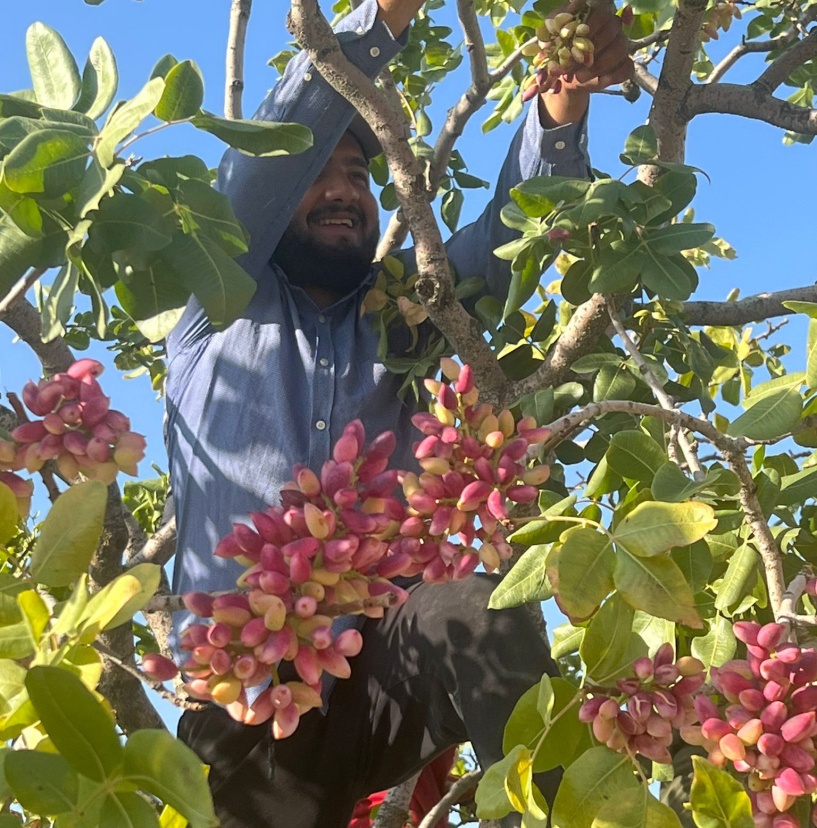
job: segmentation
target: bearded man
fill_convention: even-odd
[[[301,155],[257,159],[228,150],[220,167],[218,185],[251,235],[250,250],[239,261],[257,281],[257,292],[240,318],[224,330],[214,330],[195,299],[169,339],[168,441],[178,532],[174,590],[229,591],[241,569],[233,560],[213,559],[212,551],[234,522],[275,503],[296,462],[319,471],[348,421],[361,418],[370,438],[390,428],[398,435],[393,466],[412,468],[413,405],[397,396],[401,380],[387,371],[378,355],[378,336],[360,307],[378,272],[372,262],[379,233],[377,203],[370,189],[368,163],[380,150],[365,124],[302,55],[294,58],[255,116],[265,120],[302,123],[312,129],[315,146]],[[217,706],[183,715],[178,733],[207,762],[216,809],[224,828],[344,828],[359,798],[399,783],[454,744],[470,740],[484,768],[502,758],[502,729],[519,696],[546,673],[558,673],[547,646],[522,608],[494,613],[486,608],[496,580],[484,575],[445,585],[413,584],[406,603],[362,624],[363,650],[352,662],[352,678],[335,683],[325,708],[304,714],[294,735],[271,746],[269,725],[249,726],[234,722]],[[580,71],[559,93],[537,96],[512,141],[492,201],[478,221],[454,234],[446,249],[460,279],[480,276],[495,295],[504,295],[511,274],[492,251],[518,235],[499,220],[511,186],[535,175],[588,176],[585,119],[589,93],[629,78],[632,68],[618,19],[600,7],[589,18],[596,59],[592,69]],[[338,37],[345,56],[373,79],[406,42],[406,30],[423,0],[366,0],[340,24]],[[396,330],[392,347],[407,349],[410,341]],[[552,792],[554,780],[537,781]]]

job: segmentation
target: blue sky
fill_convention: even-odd
[[[814,234],[813,201],[816,146],[783,147],[780,132],[765,124],[729,117],[709,115],[698,119],[690,126],[687,161],[706,170],[713,181],[701,180],[695,206],[698,220],[711,221],[739,253],[735,262],[715,262],[711,271],[702,271],[698,298],[721,299],[734,287],[740,287],[743,295],[813,283],[817,274],[809,244]],[[223,109],[224,58],[228,24],[229,0],[109,0],[94,8],[80,0],[30,0],[4,4],[0,46],[0,92],[30,87],[25,54],[25,31],[32,22],[41,21],[60,31],[82,67],[91,43],[99,34],[106,38],[116,54],[120,72],[120,96],[132,97],[146,80],[155,62],[169,51],[181,59],[195,59],[204,73],[206,92],[205,107],[219,114]],[[276,79],[276,71],[265,63],[288,42],[284,24],[287,4],[281,0],[255,3],[246,50],[245,113],[250,114]],[[626,135],[646,118],[649,102],[644,98],[634,106],[617,97],[600,95],[594,97],[590,119],[590,148],[594,166],[618,174],[622,171],[618,158]],[[167,468],[161,437],[161,409],[145,377],[127,381],[111,370],[101,379],[115,406],[130,414],[136,430],[149,437],[148,460]],[[459,145],[472,173],[491,180],[495,175],[514,127],[502,126],[484,139],[479,126],[489,112],[488,108],[473,119]],[[217,140],[186,126],[172,128],[136,145],[135,150],[147,156],[195,153],[213,167],[223,151]],[[9,329],[0,324],[0,390],[18,390],[28,378],[39,376],[39,364],[25,345],[13,343]],[[462,72],[454,91],[433,110],[435,127],[442,123],[443,112],[466,86]],[[466,203],[463,219],[474,218],[488,196],[482,190]],[[750,80],[759,70],[759,59],[727,76],[729,80]],[[437,18],[455,28],[452,43],[459,36],[449,5]],[[143,476],[151,476],[147,461],[142,467]],[[716,44],[716,55],[725,52],[726,45]],[[105,352],[98,349],[90,353],[102,359]]]

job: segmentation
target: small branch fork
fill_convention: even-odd
[[[675,410],[676,406],[641,353],[625,328],[617,311],[608,306],[609,315],[613,325],[626,350],[630,355],[642,376],[653,392],[661,407],[667,410]],[[696,481],[704,480],[705,475],[701,468],[696,451],[690,442],[686,433],[674,425],[673,440],[677,442],[685,458],[687,465]]]

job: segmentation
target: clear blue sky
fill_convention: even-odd
[[[764,124],[711,114],[692,123],[689,133],[687,161],[708,171],[713,183],[701,180],[695,206],[699,220],[711,221],[740,254],[736,262],[716,262],[711,271],[702,271],[699,298],[720,299],[737,285],[744,295],[812,283],[817,277],[810,246],[814,234],[813,199],[817,146],[782,147],[780,132]],[[229,0],[109,0],[94,8],[80,0],[30,0],[4,4],[0,46],[0,92],[30,87],[25,56],[25,31],[32,22],[41,21],[60,31],[82,67],[90,45],[99,34],[107,39],[117,56],[120,72],[120,96],[130,97],[138,91],[158,59],[170,51],[180,60],[195,59],[204,73],[206,88],[205,107],[220,114],[223,109],[224,59],[229,7]],[[247,41],[245,113],[250,114],[277,77],[267,60],[285,46],[288,37],[284,25],[287,4],[282,0],[256,1]],[[647,117],[648,103],[645,96],[634,106],[611,96],[596,96],[590,111],[590,148],[595,167],[617,173],[622,172],[617,158],[627,134]],[[167,468],[161,437],[161,410],[145,378],[126,382],[111,370],[101,379],[114,404],[131,415],[135,429],[149,437],[148,458]],[[503,126],[484,139],[479,126],[489,112],[488,107],[473,119],[459,146],[473,173],[490,180],[495,176],[513,127]],[[185,126],[171,129],[135,146],[145,157],[196,153],[215,167],[222,150],[216,140]],[[24,344],[13,344],[9,329],[0,324],[0,389],[18,390],[27,378],[39,376],[39,364]],[[436,108],[435,127],[441,125],[443,112],[466,86],[462,73],[456,89]],[[474,218],[487,196],[482,191],[466,204],[463,219]],[[437,17],[454,28],[453,43],[459,38],[450,3]],[[729,74],[728,80],[750,80],[754,73],[742,69]],[[726,45],[716,44],[716,55],[724,52]],[[747,69],[761,65],[752,57]],[[147,461],[141,474],[151,475]],[[796,350],[805,348],[801,337]],[[99,348],[91,353],[102,359]]]

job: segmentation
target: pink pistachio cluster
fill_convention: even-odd
[[[673,738],[673,730],[685,728],[698,720],[694,700],[705,681],[704,664],[692,656],[684,656],[675,661],[672,644],[664,643],[658,650],[653,658],[643,657],[636,660],[633,665],[634,676],[617,680],[616,689],[591,688],[592,696],[585,701],[579,711],[580,722],[591,723],[595,738],[613,750],[631,755],[638,753],[656,762],[671,764],[671,757],[668,750]]]
[[[527,470],[525,460],[529,447],[543,441],[549,433],[529,419],[516,423],[508,410],[495,415],[489,405],[479,404],[471,370],[447,359],[443,368],[453,384],[427,383],[436,398],[429,413],[415,415],[414,422],[425,436],[414,447],[421,474],[388,468],[397,441],[393,432],[385,432],[368,444],[361,421],[347,425],[319,475],[299,465],[281,493],[281,504],[250,515],[251,525],[236,523],[215,549],[216,556],[235,559],[247,568],[238,580],[239,592],[215,596],[192,592],[182,597],[190,612],[213,623],[189,625],[181,645],[190,654],[182,669],[189,678],[188,689],[194,697],[217,701],[241,722],[258,723],[271,719],[275,738],[290,736],[303,713],[319,704],[323,672],[342,679],[351,675],[348,658],[358,654],[363,642],[357,630],[346,630],[334,639],[330,624],[335,616],[349,614],[384,615],[383,596],[390,592],[390,603],[403,602],[407,594],[390,579],[421,574],[427,582],[437,583],[468,576],[481,561],[491,571],[511,552],[500,529],[507,522],[509,502],[529,502],[538,495],[535,485],[548,479],[546,465]],[[280,683],[275,665],[291,660],[301,681]],[[249,704],[246,690],[270,681],[271,685]],[[150,668],[158,678],[168,665],[151,663]]]
[[[695,703],[701,725],[682,729],[681,736],[689,743],[704,746],[709,752],[709,760],[719,768],[730,764],[738,773],[746,776],[755,822],[761,828],[799,828],[799,822],[790,811],[799,797],[811,797],[817,790],[817,712],[817,652],[783,640],[787,628],[778,623],[736,622],[733,626],[736,637],[746,645],[747,659],[731,661],[711,671],[711,683],[725,702],[716,705],[717,697],[698,696]],[[811,820],[817,826],[816,809]]]
[[[94,359],[83,359],[76,362],[64,373],[57,374],[50,379],[27,383],[22,392],[22,399],[27,409],[38,418],[23,423],[11,432],[12,441],[0,440],[0,469],[4,470],[0,480],[10,486],[19,499],[25,497],[24,488],[30,493],[30,483],[11,473],[25,468],[30,473],[40,470],[48,460],[54,460],[60,473],[71,482],[80,475],[110,484],[120,471],[136,476],[138,462],[143,458],[146,444],[143,436],[130,431],[130,421],[124,414],[110,408],[110,398],[105,395],[96,379],[105,368]]]

